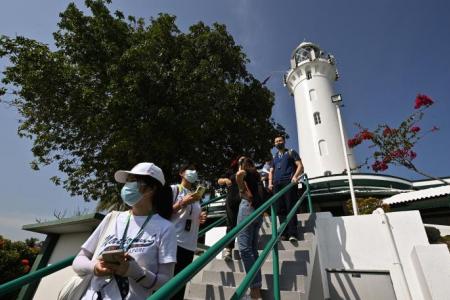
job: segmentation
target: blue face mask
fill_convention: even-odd
[[[184,178],[190,183],[192,184],[196,182],[198,180],[198,176],[196,170],[186,170],[184,174]]]
[[[142,195],[139,190],[139,186],[138,182],[134,181],[135,182],[127,182],[123,187],[121,190],[121,197],[122,199],[127,205],[132,206],[134,205],[141,199]]]

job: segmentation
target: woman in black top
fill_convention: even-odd
[[[258,190],[258,182],[260,181],[260,177],[252,160],[246,156],[239,159],[239,170],[236,174],[236,181],[238,186],[241,199],[237,220],[238,224],[254,212],[255,209],[261,205],[262,200],[259,195]],[[239,233],[237,237],[240,253],[246,272],[250,270],[252,266],[258,258],[258,253],[259,231],[262,224],[262,218],[260,215],[256,220]],[[252,299],[261,299],[261,293],[262,279],[260,270],[259,269],[250,286],[250,295]]]
[[[232,161],[230,168],[225,175],[225,177],[218,179],[218,185],[226,185],[227,189],[226,204],[226,209],[227,223],[226,234],[237,225],[237,218],[239,207],[240,201],[241,201],[238,187],[236,181],[236,173],[238,170],[238,159]],[[232,261],[232,252],[235,245],[234,238],[225,248],[223,252],[223,259],[227,261]]]

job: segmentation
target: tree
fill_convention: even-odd
[[[28,239],[24,242],[20,241],[13,241],[4,238],[0,234],[0,285],[28,273],[34,261],[40,250],[40,248],[37,244],[38,239],[32,238]],[[19,291],[15,291],[1,299],[16,299],[17,295]]]
[[[418,125],[424,115],[425,110],[434,104],[434,101],[427,95],[418,94],[414,102],[414,107],[415,111],[408,116],[398,127],[392,127],[384,123],[379,124],[374,131],[370,131],[359,124],[355,124],[359,128],[359,132],[352,138],[348,140],[348,147],[353,148],[359,145],[365,140],[372,142],[369,147],[376,149],[373,153],[373,162],[371,166],[374,172],[386,171],[390,165],[402,166],[426,177],[440,181],[445,184],[449,184],[440,178],[428,174],[418,168],[413,162],[417,155],[413,148],[425,135],[432,132],[435,132],[439,129],[435,126],[428,130],[424,130]],[[365,163],[367,164],[371,158],[367,158]]]
[[[383,200],[373,197],[369,197],[365,198],[358,198],[356,199],[358,206],[358,213],[361,215],[368,214],[372,214],[372,212],[378,208],[382,208],[385,212],[390,212],[390,208],[388,204],[383,204]],[[352,201],[353,200],[349,199],[346,202],[346,207],[349,212],[350,215],[353,215],[353,208]]]
[[[86,0],[85,4],[93,14],[87,16],[72,3],[60,15],[59,29],[54,35],[56,50],[35,40],[19,36],[14,38],[4,36],[0,37],[0,57],[8,57],[11,64],[3,73],[3,100],[19,110],[21,117],[18,134],[33,140],[32,152],[35,158],[31,165],[34,170],[55,162],[66,177],[55,176],[50,179],[56,184],[60,184],[73,195],[82,195],[86,201],[100,200],[98,209],[120,207],[119,189],[113,178],[114,170],[129,168],[141,161],[152,161],[163,167],[168,181],[173,180],[181,162],[196,162],[204,179],[215,180],[235,155],[245,154],[262,161],[270,151],[273,137],[285,130],[270,117],[274,101],[274,95],[246,70],[247,58],[223,25],[215,23],[210,27],[200,22],[190,27],[187,33],[179,32],[173,15],[161,14],[146,25],[143,19],[128,17],[118,10],[113,15],[102,0]]]

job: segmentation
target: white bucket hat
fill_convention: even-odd
[[[143,175],[150,176],[154,178],[159,181],[163,185],[165,184],[165,180],[164,175],[161,169],[153,163],[146,162],[142,162],[133,167],[130,171],[122,170],[117,171],[114,176],[115,180],[120,183],[125,183],[127,178],[129,174],[138,175]]]

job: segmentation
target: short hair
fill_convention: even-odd
[[[190,170],[196,170],[196,164],[194,163],[188,162],[190,163],[185,163],[180,166],[179,173],[183,173],[185,171],[189,169]]]
[[[286,139],[287,138],[283,135],[277,135],[277,137],[276,135],[274,139],[278,138],[282,138],[284,142]]]

